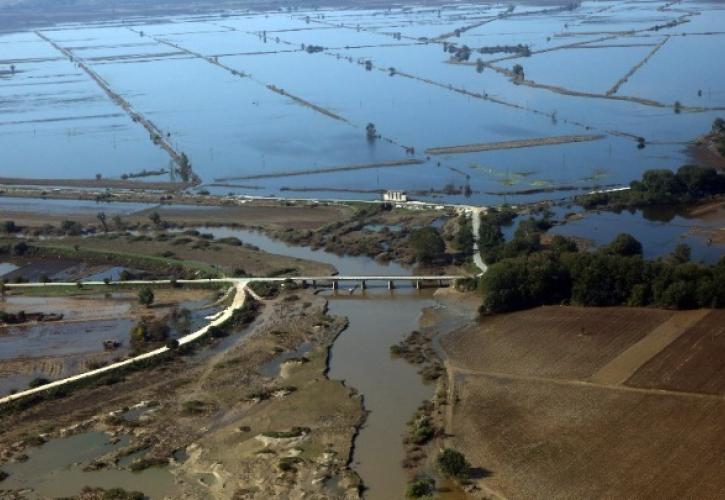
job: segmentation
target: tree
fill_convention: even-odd
[[[107,217],[105,213],[104,212],[100,212],[97,214],[97,218],[101,224],[104,232],[108,233]]]
[[[435,228],[429,226],[420,229],[414,230],[409,237],[409,242],[418,262],[423,263],[430,263],[440,259],[445,255],[445,243],[439,233]]]
[[[717,118],[713,121],[712,128],[712,132],[715,133],[721,133],[725,132],[725,120],[722,118]]]
[[[26,254],[28,252],[29,248],[29,247],[25,241],[20,241],[13,246],[13,253],[18,256],[22,256]]]
[[[152,223],[156,226],[160,226],[161,222],[161,218],[157,211],[155,211],[149,215],[149,218]]]
[[[469,218],[464,215],[461,215],[458,220],[459,227],[454,240],[456,247],[460,252],[470,255],[472,252],[474,241],[471,222]]]
[[[469,476],[471,466],[470,464],[462,453],[456,450],[450,448],[446,448],[437,456],[437,463],[442,473],[447,476],[459,479],[465,479]]]
[[[183,182],[188,182],[191,180],[193,171],[192,170],[192,166],[186,154],[182,152],[179,158],[178,165],[178,171],[181,178]]]
[[[373,141],[378,137],[376,128],[374,124],[372,123],[368,123],[366,127],[366,134],[367,138],[369,141]]]
[[[691,255],[691,249],[689,245],[682,243],[684,244],[678,244],[673,251],[672,254],[673,259],[678,263],[685,263],[690,261]]]
[[[112,217],[112,221],[114,226],[117,230],[123,230],[125,226],[122,219],[120,215],[117,214]]]
[[[514,82],[519,82],[524,80],[525,78],[524,69],[522,65],[520,64],[515,64],[512,69],[513,77]]]
[[[138,295],[139,304],[149,307],[153,304],[154,300],[154,294],[151,288],[146,286],[139,290]]]
[[[16,225],[14,221],[10,220],[6,220],[0,227],[0,229],[4,232],[9,234],[18,232],[20,228]]]
[[[628,233],[620,233],[606,248],[607,252],[615,255],[624,256],[642,255],[642,244]]]

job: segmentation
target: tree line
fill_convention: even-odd
[[[513,257],[507,256],[491,265],[480,281],[484,295],[481,313],[497,313],[553,304],[569,304],[587,306],[653,306],[670,309],[687,309],[703,307],[725,307],[725,257],[712,266],[691,262],[689,246],[680,244],[670,255],[654,260],[645,260],[642,255],[642,244],[629,234],[620,234],[608,245],[593,252],[578,251],[575,241],[560,236],[554,237],[552,243],[535,251],[521,253]]]
[[[714,168],[691,165],[686,165],[679,168],[676,172],[666,169],[646,170],[640,180],[631,182],[629,190],[605,193],[596,193],[578,197],[576,201],[586,209],[603,208],[637,208],[660,205],[674,205],[691,203],[695,201],[714,196],[725,194],[725,176],[720,175]]]

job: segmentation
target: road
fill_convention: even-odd
[[[230,318],[235,310],[243,306],[248,294],[257,300],[261,299],[252,290],[246,287],[252,282],[283,282],[291,278],[277,277],[279,278],[221,278],[211,279],[177,280],[178,284],[204,284],[213,283],[222,284],[226,283],[232,285],[235,292],[234,298],[227,308],[214,315],[206,318],[211,321],[202,328],[179,339],[179,345],[184,345],[195,341],[207,334],[209,328],[222,324]],[[153,358],[168,352],[170,348],[162,347],[143,354],[96,369],[62,379],[34,388],[22,391],[0,398],[0,405],[8,403],[32,395],[94,377],[131,365],[137,362]],[[297,281],[427,281],[445,280],[450,281],[466,277],[465,276],[449,275],[440,276],[429,275],[417,276],[321,276],[293,277]],[[85,286],[144,285],[170,285],[172,280],[131,280],[120,282],[111,282],[95,281],[81,282]],[[78,282],[50,282],[48,283],[11,283],[3,285],[9,289],[63,287],[78,286]]]
[[[38,387],[22,391],[0,398],[0,405],[5,404],[24,397],[51,389],[61,387],[76,382],[114,371],[141,361],[153,358],[168,352],[169,348],[165,346],[140,355],[93,370],[87,371],[77,375],[54,381]],[[246,287],[249,281],[242,279],[236,279],[233,283],[235,290],[234,298],[228,307],[222,311],[208,318],[210,322],[198,330],[178,339],[180,345],[184,345],[195,341],[207,334],[209,329],[222,324],[230,318],[235,310],[243,306],[246,298]],[[147,284],[160,283],[159,282],[137,282]],[[209,281],[207,280],[186,280],[190,281]],[[64,283],[65,287],[74,283]],[[13,284],[12,287],[16,287],[21,284]],[[167,279],[165,283],[170,283]],[[39,286],[52,285],[48,284]]]

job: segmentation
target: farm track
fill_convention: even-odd
[[[309,175],[314,174],[359,170],[386,167],[397,167],[423,164],[424,162],[418,159],[404,159],[394,161],[364,164],[358,164],[348,165],[326,168],[320,168],[263,174],[258,174],[246,176],[241,176],[221,178],[215,179],[215,182],[220,182],[272,178]]]
[[[606,95],[610,96],[618,92],[619,88],[628,81],[631,76],[632,76],[654,56],[669,40],[669,36],[667,36],[648,53],[639,63],[634,66],[621,78],[606,92]]]
[[[443,147],[437,147],[426,149],[426,154],[433,155],[458,154],[489,151],[507,149],[523,148],[583,142],[594,141],[604,139],[605,135],[569,135],[565,136],[559,136],[497,142]]]

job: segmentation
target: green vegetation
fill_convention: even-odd
[[[147,286],[143,286],[138,292],[138,300],[140,304],[149,307],[153,304],[155,297],[153,292],[151,288]]]
[[[602,208],[618,209],[665,205],[674,205],[690,203],[713,196],[725,194],[725,176],[718,174],[714,168],[686,165],[681,167],[675,172],[666,169],[658,170],[649,170],[644,173],[641,180],[631,182],[629,190],[606,193],[597,193],[578,197],[577,202],[587,209]]]
[[[471,220],[465,214],[458,217],[458,224],[459,228],[453,240],[455,246],[457,250],[468,255],[470,255],[472,251],[474,241]]]
[[[406,497],[415,499],[427,497],[431,496],[434,492],[435,488],[435,483],[433,479],[427,478],[422,479],[418,479],[412,482],[407,486],[406,493]]]
[[[409,239],[409,243],[418,262],[426,264],[432,263],[440,260],[444,257],[446,248],[445,243],[438,231],[434,228],[429,226],[411,232]]]
[[[271,431],[263,432],[261,436],[272,438],[283,438],[283,439],[300,437],[310,432],[310,428],[306,427],[294,427],[288,431]]]
[[[28,385],[29,388],[36,388],[47,384],[50,383],[50,380],[46,378],[41,377],[37,377],[33,379],[32,379]]]
[[[446,448],[437,456],[437,464],[444,475],[458,479],[465,479],[469,476],[471,466],[463,454],[451,448]]]
[[[481,281],[484,297],[482,313],[498,313],[549,304],[574,304],[586,306],[614,306],[618,305],[651,306],[672,309],[685,309],[701,307],[725,307],[725,257],[716,265],[710,266],[689,262],[689,249],[681,245],[672,256],[650,261],[643,260],[641,244],[631,236],[623,234],[618,236],[611,244],[593,252],[579,252],[571,246],[562,244],[531,253],[504,259],[492,265]]]
[[[131,345],[135,352],[146,350],[149,344],[154,345],[164,342],[168,339],[170,332],[170,328],[165,319],[153,319],[141,318],[131,330]]]
[[[504,212],[491,211],[482,217],[479,232],[479,250],[484,261],[490,265],[502,259],[516,257],[522,255],[528,255],[539,250],[541,246],[541,234],[552,226],[548,213],[539,219],[529,218],[520,222],[511,242],[505,242],[501,228],[502,221],[510,221],[510,213]]]

